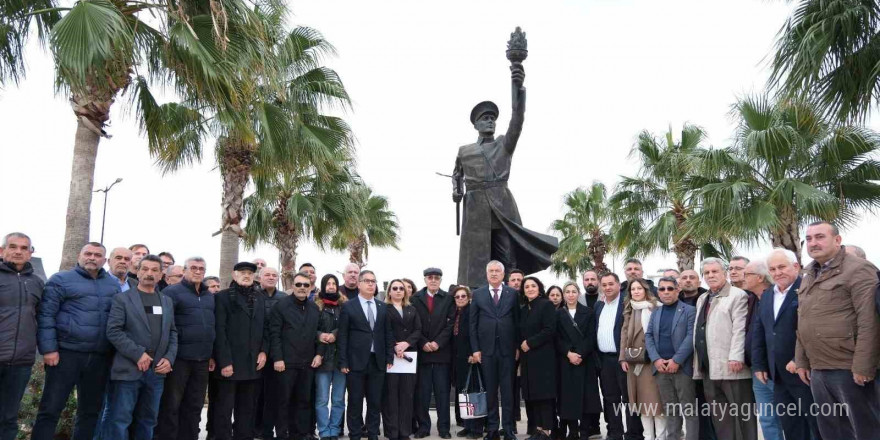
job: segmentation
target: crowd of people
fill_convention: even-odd
[[[108,251],[99,242],[84,245],[74,269],[57,273],[44,283],[29,265],[34,243],[23,232],[4,235],[0,256],[0,440],[15,439],[20,425],[17,414],[39,350],[47,372],[31,439],[51,440],[73,388],[77,393],[74,439],[198,440],[206,393],[208,439],[336,439],[346,434],[353,440],[426,438],[433,431],[429,408],[434,404],[437,436],[450,439],[454,411],[458,437],[515,440],[524,400],[529,440],[577,440],[601,437],[603,419],[609,439],[757,439],[759,423],[764,439],[874,439],[880,430],[880,341],[878,272],[857,246],[842,246],[839,230],[828,222],[808,226],[804,245],[813,262],[802,268],[793,252],[778,248],[762,258],[703,258],[698,271],[668,269],[654,284],[636,259],[626,260],[623,282],[614,272],[586,271],[580,280],[546,288],[540,279],[492,260],[486,264],[486,285],[476,288],[454,285],[443,291],[441,268],[425,268],[423,289],[407,278],[392,279],[380,293],[377,274],[349,263],[340,280],[331,273],[318,280],[314,265],[302,264],[287,293],[277,287],[279,272],[260,259],[235,265],[229,287],[208,275],[204,258],[190,256],[180,266],[168,251],[153,255],[143,243]],[[479,418],[464,417],[452,404],[478,380],[486,391],[487,415]],[[388,373],[396,360],[417,363],[416,374]]]

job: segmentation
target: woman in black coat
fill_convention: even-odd
[[[575,282],[568,282],[563,287],[563,306],[558,311],[558,334],[556,342],[557,351],[560,358],[560,374],[561,388],[566,391],[560,395],[560,417],[569,429],[568,439],[573,440],[578,438],[578,430],[581,438],[587,438],[591,430],[590,421],[598,419],[592,415],[601,413],[596,352],[595,317],[592,309],[577,302],[581,291]],[[598,425],[594,429],[598,432]]]
[[[543,284],[536,277],[525,277],[521,287],[521,292],[528,302],[522,306],[519,324],[520,351],[522,352],[520,359],[520,382],[522,390],[522,396],[530,410],[529,414],[535,419],[536,434],[530,438],[536,440],[550,440],[550,432],[554,425],[554,411],[556,392],[557,357],[554,342],[557,326],[556,307],[545,297]]]
[[[383,419],[385,436],[391,440],[409,440],[412,428],[413,404],[416,379],[416,374],[386,374]],[[395,355],[399,358],[411,357],[411,353],[416,351],[422,328],[420,319],[416,310],[409,302],[409,298],[406,293],[406,287],[400,279],[394,279],[389,284],[385,302],[390,305],[387,316],[395,342]]]
[[[469,310],[472,293],[468,287],[462,286],[456,286],[451,292],[455,302],[456,309],[453,322],[453,367],[452,376],[456,391],[455,396],[455,406],[456,416],[459,417],[459,393],[465,392],[465,386],[468,374],[474,364],[472,355],[473,351],[470,344],[469,319]],[[456,433],[458,437],[466,437],[470,439],[478,439],[482,437],[484,418],[478,419],[467,419],[463,420],[464,429]]]

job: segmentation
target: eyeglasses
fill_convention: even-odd
[[[310,283],[304,283],[300,282],[298,283],[294,283],[294,286],[298,288],[309,287],[310,287]]]
[[[190,266],[188,269],[193,272],[204,272],[206,271],[206,267]]]
[[[457,299],[467,299],[467,295],[455,295],[454,298]]]
[[[390,288],[390,291],[405,291],[405,288],[400,286],[395,286]]]
[[[363,282],[367,284],[376,284],[377,281],[374,279],[362,279],[361,282]]]
[[[656,290],[658,290],[658,292],[662,292],[671,291],[669,292],[675,291],[675,288],[673,287],[660,287]]]

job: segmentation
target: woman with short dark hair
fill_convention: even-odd
[[[469,310],[472,293],[467,286],[456,286],[451,291],[456,307],[453,324],[453,333],[452,342],[453,354],[452,377],[456,389],[455,398],[456,415],[459,415],[459,393],[466,392],[465,387],[468,374],[474,362],[472,355],[474,350],[470,347]],[[458,437],[466,437],[470,439],[478,439],[482,437],[484,419],[463,419],[463,429],[456,433]]]

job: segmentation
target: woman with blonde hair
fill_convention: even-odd
[[[417,351],[418,341],[422,334],[422,327],[420,318],[415,308],[410,303],[405,284],[401,279],[393,279],[388,285],[385,301],[389,306],[387,315],[395,343],[394,347],[395,357],[402,359],[408,358],[412,361],[411,353]],[[412,433],[413,403],[416,384],[416,374],[387,374],[385,381],[385,391],[382,415],[385,436],[391,440],[409,440]]]
[[[645,330],[648,326],[652,312],[660,306],[650,287],[645,279],[638,278],[631,281],[628,286],[628,298],[624,310],[624,320],[621,330],[620,353],[619,360],[622,368],[627,374],[627,385],[630,404],[638,410],[643,427],[645,440],[666,439],[666,427],[665,418],[662,413],[662,404],[658,387],[654,378],[645,343]]]

